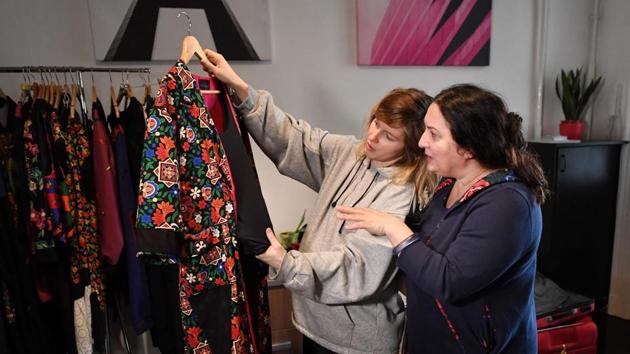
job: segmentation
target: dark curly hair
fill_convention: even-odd
[[[448,124],[454,140],[462,148],[470,152],[477,161],[486,168],[509,168],[534,192],[539,203],[543,203],[548,192],[547,182],[542,168],[537,157],[527,150],[527,144],[521,131],[522,118],[518,114],[508,111],[505,103],[497,94],[470,84],[458,84],[445,89],[438,94],[434,100]]]

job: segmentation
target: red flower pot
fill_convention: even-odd
[[[569,139],[580,140],[582,136],[585,126],[585,122],[578,120],[569,121],[565,120],[561,122],[559,127],[560,135],[566,136]]]

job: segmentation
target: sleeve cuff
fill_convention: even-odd
[[[232,101],[235,109],[242,114],[246,114],[251,112],[254,109],[255,103],[258,99],[258,94],[256,90],[250,85],[248,89],[248,96],[245,100],[241,102],[237,95],[235,93],[231,95]]]
[[[291,252],[286,253],[282,261],[280,268],[277,270],[271,267],[270,268],[268,278],[270,280],[278,281],[284,284],[289,278],[289,274],[294,267],[295,259],[294,251],[289,251]]]

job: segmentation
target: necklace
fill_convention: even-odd
[[[447,199],[447,207],[451,208],[450,207],[464,195],[469,188],[480,180],[494,171],[495,170],[489,170],[483,169],[482,172],[475,176],[469,183],[463,184],[460,179],[456,180],[454,187],[449,195]],[[455,186],[460,186],[458,192],[454,194]]]

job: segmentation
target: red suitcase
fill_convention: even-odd
[[[590,315],[594,310],[594,304],[591,300],[584,303],[578,304],[566,309],[540,315],[537,319],[538,333],[538,354],[596,354],[597,350],[597,328]]]
[[[574,322],[538,330],[538,353],[541,354],[566,354],[596,354],[597,350],[597,327],[589,315]]]
[[[597,350],[597,325],[592,321],[591,316],[595,309],[595,305],[593,299],[562,289],[550,279],[537,272],[535,286],[535,300],[537,316],[538,340],[538,354],[595,354]]]

